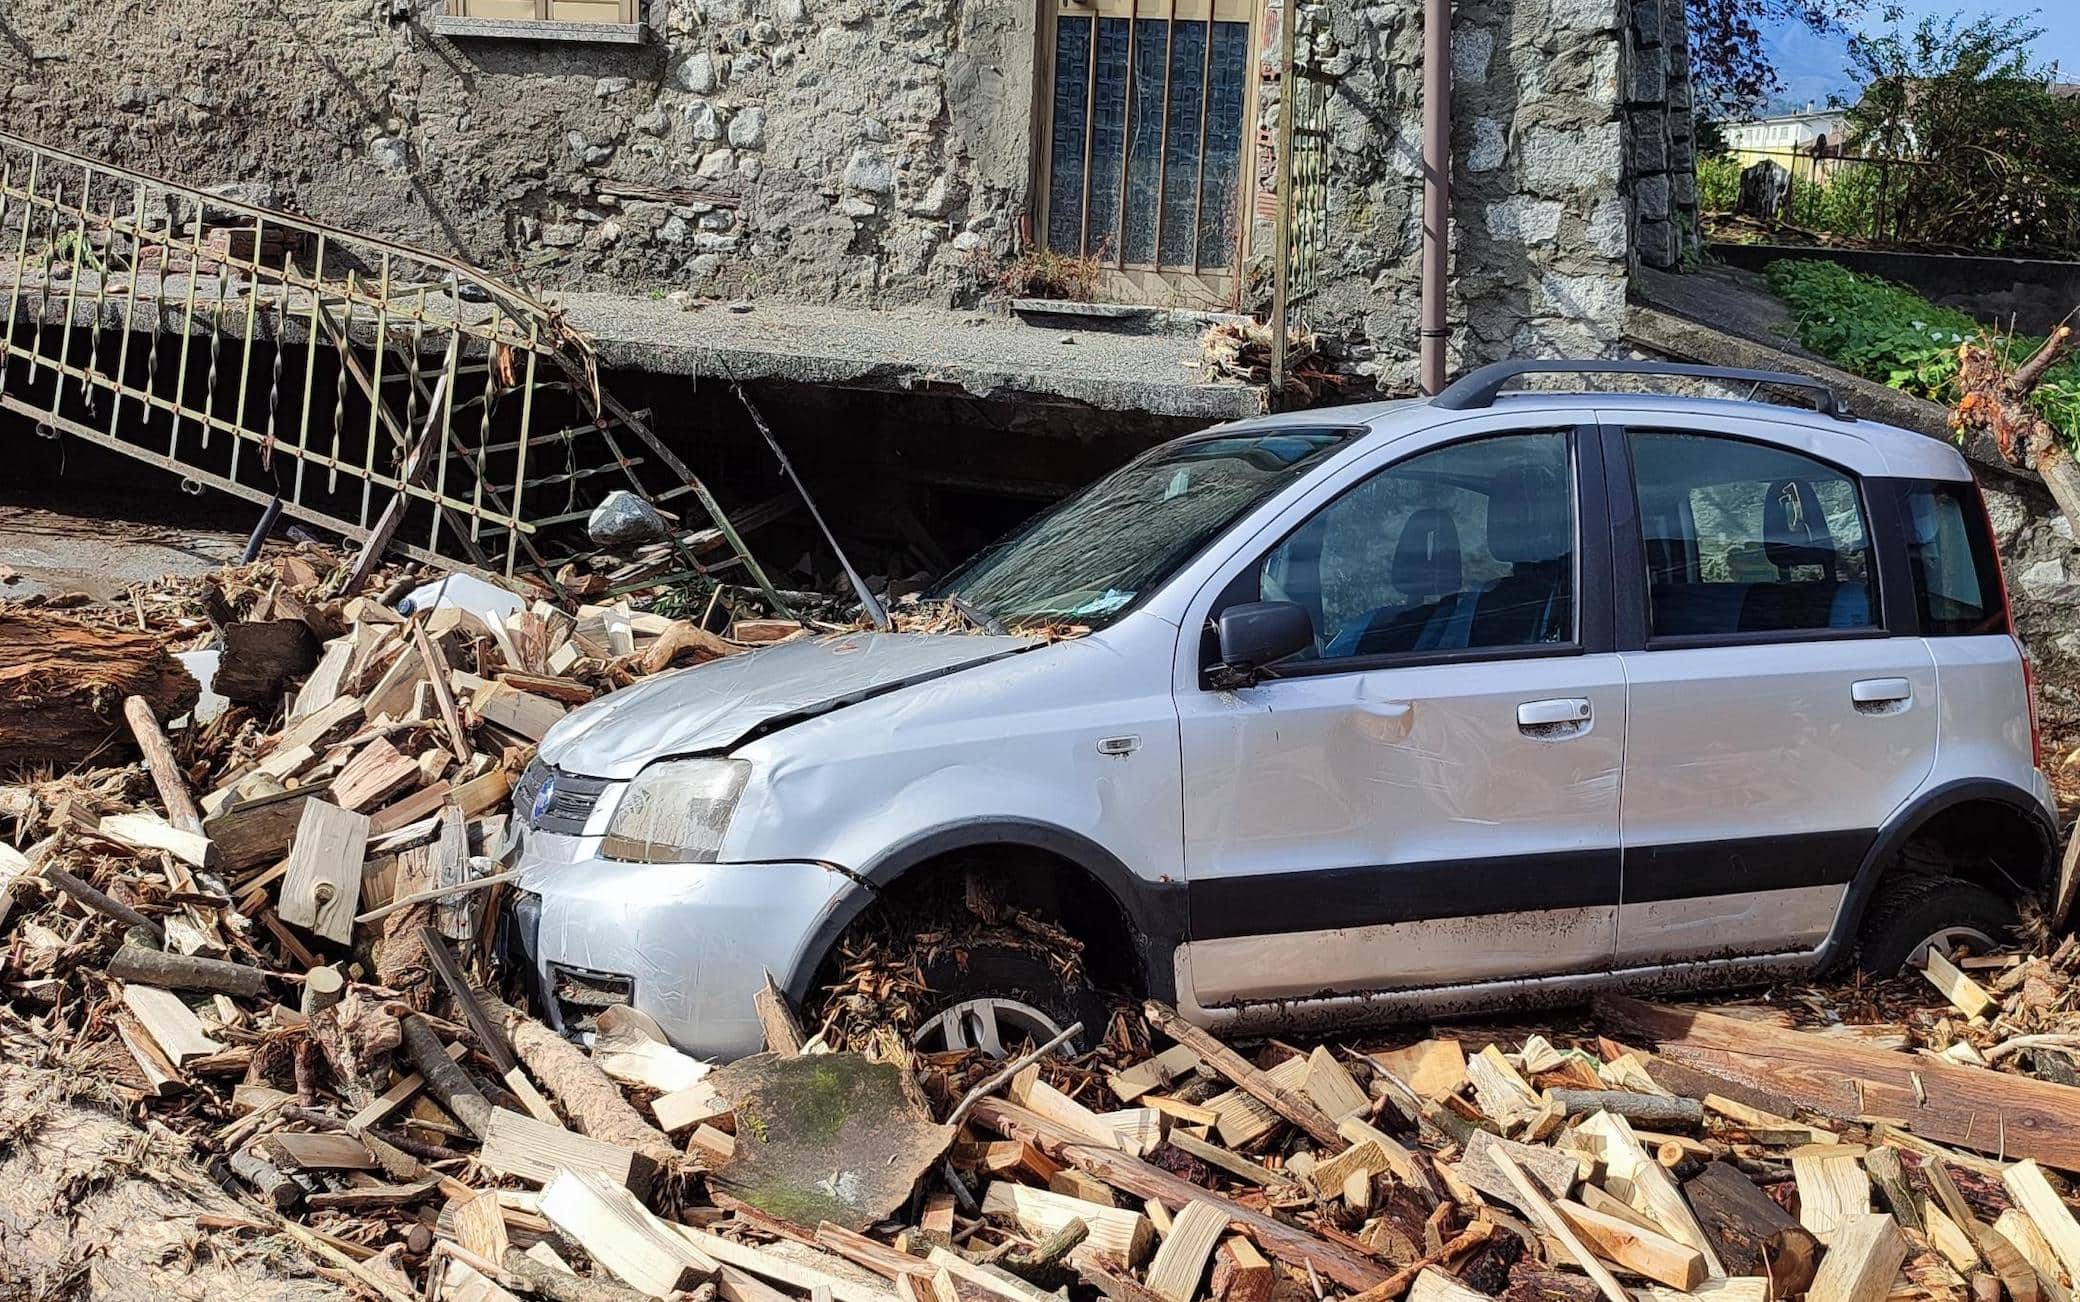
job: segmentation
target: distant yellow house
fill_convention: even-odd
[[[1771,158],[1788,167],[1793,153],[1811,159],[1817,145],[1824,141],[1830,148],[1839,147],[1847,131],[1847,110],[1809,110],[1805,112],[1725,124],[1724,131],[1729,151],[1736,156],[1744,167],[1765,158]]]

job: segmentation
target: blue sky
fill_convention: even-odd
[[[2030,17],[2030,25],[2044,29],[2033,51],[2040,62],[2058,61],[2062,80],[2080,80],[2080,14],[2074,0],[1963,0],[1959,3],[1943,3],[1939,0],[1896,0],[1910,14],[1902,26],[1910,29],[1921,15],[1961,13],[1969,18],[1981,13]],[[1853,89],[1846,72],[1845,37],[1817,35],[1798,23],[1788,23],[1768,35],[1772,58],[1786,89],[1782,98],[1783,107],[1802,107],[1807,100],[1824,105],[1830,92],[1854,99]],[[1886,0],[1871,0],[1868,25],[1877,28],[1877,14]]]

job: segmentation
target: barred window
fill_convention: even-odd
[[[1046,95],[1044,239],[1056,254],[1092,258],[1101,266],[1107,296],[1132,296],[1154,301],[1232,301],[1242,222],[1246,139],[1250,120],[1250,6],[1237,0],[1168,0],[1160,7],[1143,0],[1056,0]]]

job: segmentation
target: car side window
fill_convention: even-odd
[[[1785,449],[1724,436],[1636,431],[1628,435],[1645,548],[1651,636],[1660,638],[1859,630],[1876,627],[1879,616],[1867,522],[1859,484],[1845,471]]]
[[[1260,562],[1260,590],[1263,600],[1296,602],[1309,612],[1317,637],[1311,658],[1320,659],[1567,644],[1573,641],[1577,516],[1570,435],[1562,431],[1487,437],[1436,449],[1379,471],[1345,492],[1285,538]]]

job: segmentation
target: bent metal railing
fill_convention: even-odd
[[[0,260],[7,314],[0,336],[0,405],[54,437],[75,436],[251,501],[280,501],[283,512],[367,545],[371,537],[421,560],[509,577],[524,567],[557,585],[556,567],[585,549],[582,522],[609,488],[626,488],[662,507],[689,495],[713,521],[713,535],[777,605],[780,599],[706,487],[638,414],[601,387],[591,343],[554,308],[461,262],[0,133]],[[670,574],[644,573],[649,584],[718,568],[698,556],[704,537],[674,529]]]

